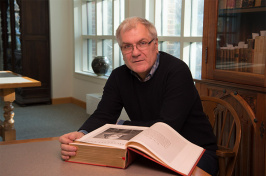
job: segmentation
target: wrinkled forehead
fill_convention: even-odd
[[[141,37],[141,35],[146,37],[149,36],[150,38],[151,34],[147,27],[144,25],[140,23],[133,23],[133,24],[125,26],[123,26],[125,27],[121,29],[121,30],[120,34],[122,41],[124,36],[124,40],[126,36],[127,38],[127,35],[123,35],[126,33],[132,31],[134,34],[134,32],[139,34]]]

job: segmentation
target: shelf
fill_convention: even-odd
[[[222,14],[229,14],[242,13],[246,13],[261,12],[266,12],[266,7],[253,7],[251,8],[246,8],[230,9],[220,9],[219,12],[220,16]]]

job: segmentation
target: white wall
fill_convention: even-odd
[[[50,0],[50,25],[51,47],[52,78],[52,99],[57,98],[72,97],[80,100],[86,102],[86,94],[94,93],[98,93],[102,92],[106,80],[87,76],[81,75],[74,73],[74,52],[73,17],[73,0]],[[144,10],[145,6],[144,0],[127,0],[127,4],[126,2],[128,12],[125,16],[145,16]]]
[[[51,61],[52,79],[51,77],[52,83],[52,98],[72,97],[73,88],[73,31],[73,23],[71,11],[72,11],[71,0],[50,0],[50,30],[51,52]]]

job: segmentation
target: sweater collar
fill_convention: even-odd
[[[159,65],[160,52],[159,54],[158,52],[157,57],[157,58],[148,75],[146,76],[144,80],[141,79],[138,74],[131,70],[131,73],[138,78],[139,81],[144,82],[145,82],[151,79],[157,69]]]

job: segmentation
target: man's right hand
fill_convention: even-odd
[[[68,160],[71,156],[75,156],[76,154],[77,148],[74,146],[70,146],[69,143],[71,143],[75,140],[80,138],[85,135],[81,132],[70,132],[72,133],[68,133],[63,135],[59,138],[59,142],[61,143],[61,158],[64,160]]]

